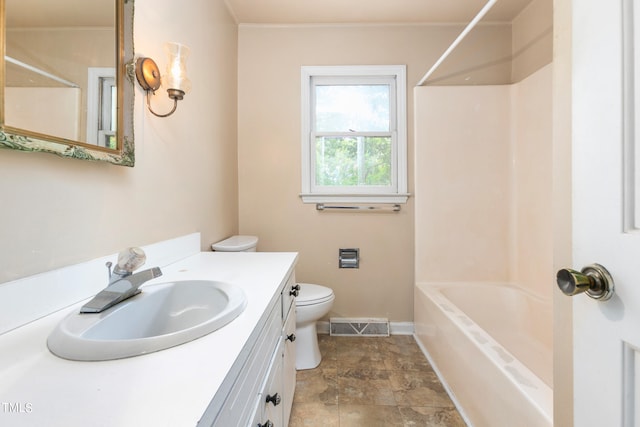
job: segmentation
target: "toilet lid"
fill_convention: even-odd
[[[211,246],[214,251],[229,252],[241,252],[256,246],[258,241],[258,236],[240,235],[236,235],[228,238],[222,241],[212,244]]]
[[[327,287],[313,284],[303,283],[298,283],[300,286],[300,290],[298,295],[296,298],[296,305],[300,306],[316,304],[332,300],[334,296],[332,289]]]

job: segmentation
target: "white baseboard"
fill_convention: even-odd
[[[414,335],[414,322],[390,322],[390,331],[391,335]]]

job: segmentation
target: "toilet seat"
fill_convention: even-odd
[[[296,307],[319,304],[333,300],[334,298],[333,290],[327,287],[313,284],[303,283],[299,283],[301,288],[299,294],[296,298]]]

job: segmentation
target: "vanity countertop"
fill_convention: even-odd
[[[241,287],[247,295],[247,307],[233,322],[204,337],[176,347],[141,356],[111,361],[83,362],[65,360],[50,354],[45,340],[61,319],[81,306],[81,302],[23,326],[0,336],[0,426],[103,426],[107,427],[148,426],[196,426],[264,314],[278,301],[280,289],[293,270],[297,257],[296,253],[273,253],[255,252],[230,253],[202,252],[162,268],[163,275],[147,284],[178,280],[209,279],[232,283]]]

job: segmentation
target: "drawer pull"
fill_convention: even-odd
[[[294,342],[296,339],[296,337],[294,333],[291,334],[286,337],[286,341],[287,340],[291,342]]]
[[[258,423],[258,427],[274,427],[274,423],[269,420],[268,420],[263,424]]]
[[[267,403],[271,402],[275,407],[281,403],[281,398],[278,394],[278,393],[273,394],[275,395],[267,395],[266,400]]]
[[[301,288],[299,284],[297,284],[292,286],[291,287],[290,296],[292,296],[297,297]]]

